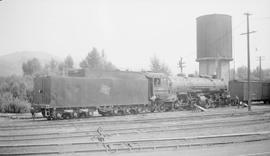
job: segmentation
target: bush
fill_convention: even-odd
[[[31,104],[26,101],[18,99],[19,98],[13,98],[11,94],[9,95],[5,95],[1,97],[0,98],[0,106],[1,112],[8,113],[25,113],[30,112]]]
[[[28,102],[32,102],[33,96],[32,98],[33,82],[33,78],[30,76],[21,77],[19,76],[12,76],[8,77],[0,77],[0,112],[13,113],[19,113],[30,112],[31,104]]]

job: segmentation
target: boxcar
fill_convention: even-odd
[[[264,99],[264,101],[269,103],[270,101],[270,81],[266,81],[262,83],[262,99]]]
[[[270,99],[270,83],[265,81],[251,81],[250,84],[250,96],[252,101],[261,101],[268,102]],[[234,96],[238,96],[240,101],[248,101],[248,83],[247,81],[239,80],[233,80],[229,82],[229,88],[230,94]]]

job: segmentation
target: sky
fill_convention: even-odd
[[[139,71],[142,69],[149,70],[150,63],[150,59],[155,56],[168,65],[174,74],[179,73],[180,69],[177,67],[177,63],[182,56],[185,63],[184,73],[193,73],[198,70],[198,64],[196,61],[196,18],[203,15],[212,14],[226,14],[232,16],[232,26],[233,54],[235,62],[231,61],[231,69],[235,64],[236,68],[247,64],[246,36],[240,34],[246,31],[246,21],[245,12],[251,13],[250,20],[250,30],[258,31],[250,36],[251,68],[255,68],[258,64],[257,57],[262,55],[264,58],[262,64],[262,68],[270,68],[270,0],[151,0],[2,0],[0,3],[0,56],[10,53],[21,51],[37,51],[46,52],[56,56],[64,58],[68,55],[72,56],[77,64],[95,47],[99,50],[104,50],[107,59],[122,70],[132,70]]]

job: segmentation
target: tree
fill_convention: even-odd
[[[266,69],[264,69],[263,72],[263,79],[270,80],[270,68]]]
[[[261,78],[260,77],[260,69],[257,65],[256,69],[252,70],[251,75],[257,79]]]
[[[51,61],[46,64],[45,65],[42,71],[44,72],[41,74],[50,75],[61,75],[65,74],[64,69],[65,71],[65,65],[64,61],[60,61],[62,62],[56,60],[52,58],[53,59],[49,60]]]
[[[64,63],[65,67],[70,69],[74,67],[73,66],[74,63],[72,58],[69,54],[65,59]]]
[[[53,71],[57,70],[58,62],[54,59],[52,58],[49,64],[49,67],[51,71]]]
[[[238,80],[239,79],[247,80],[247,67],[245,66],[240,66],[242,67],[238,67],[236,72],[236,76]],[[250,79],[253,80],[259,80],[260,78],[260,76],[259,67],[257,67],[251,71],[250,74]],[[266,70],[262,70],[262,79],[267,79],[267,68]]]
[[[101,58],[96,48],[93,48],[91,52],[90,53],[89,52],[87,57],[86,59],[86,63],[87,61],[88,68],[93,69],[99,69],[101,65]]]
[[[110,62],[106,61],[105,61],[103,65],[103,70],[109,71],[113,71],[118,69]]]
[[[230,70],[230,80],[234,80],[236,77],[236,73],[234,69],[232,67]]]
[[[38,72],[39,71],[41,71],[41,67],[42,68],[40,63],[38,59],[36,58],[32,58],[34,59],[28,60],[28,61],[23,63],[22,66],[24,76],[25,75],[32,75]]]
[[[59,64],[58,62],[58,68],[59,74],[61,74],[65,75],[65,63],[64,62],[60,62]]]
[[[50,62],[49,62],[46,64],[45,65],[44,70],[43,68],[44,73],[51,75],[51,74],[54,75],[58,75],[60,71],[59,70],[59,62],[52,58],[51,58]]]
[[[239,80],[240,79],[247,79],[247,67],[245,66],[240,66],[242,67],[238,67],[237,70],[236,74]]]
[[[58,70],[62,72],[64,69],[65,63],[64,62],[60,62],[58,65]]]
[[[8,112],[12,113],[27,112],[30,110],[30,106],[31,106],[29,102],[32,102],[33,96],[32,97],[33,85],[33,77],[31,76],[22,76],[24,77],[18,76],[8,76],[10,77],[6,77],[0,78],[0,112]]]
[[[118,69],[110,62],[106,60],[104,51],[103,50],[101,56],[100,54],[96,48],[93,48],[91,52],[89,52],[86,58],[80,62],[80,67],[83,68],[87,68],[93,70],[105,70],[110,71]]]
[[[159,72],[164,73],[168,75],[172,74],[171,73],[170,69],[169,68],[165,63],[161,63],[159,59],[155,56],[152,58],[151,59],[151,63],[150,67],[151,71],[155,72]]]
[[[151,71],[155,72],[159,72],[161,69],[161,64],[159,59],[155,56],[152,58],[151,59],[151,68],[150,66],[151,70]]]
[[[100,67],[101,59],[101,58],[96,48],[93,48],[91,52],[89,52],[87,56],[80,64],[80,65],[82,64],[81,68],[82,66],[82,68],[86,68],[86,67],[90,69],[98,69]]]
[[[87,60],[82,60],[84,61],[80,62],[80,67],[85,69],[86,67],[87,69],[88,65],[86,61]]]

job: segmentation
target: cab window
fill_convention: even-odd
[[[154,86],[160,86],[161,84],[161,79],[159,78],[154,78]]]

